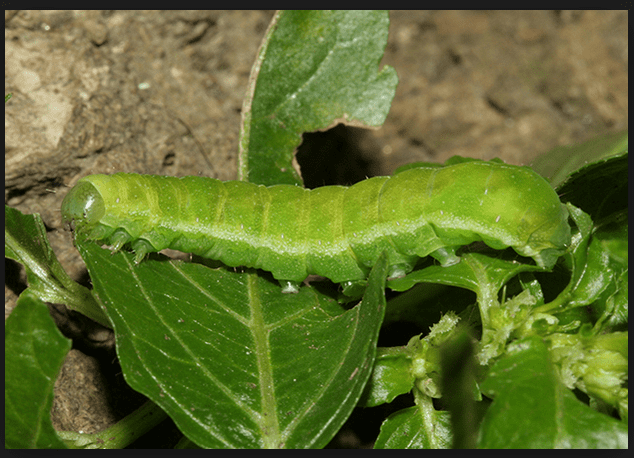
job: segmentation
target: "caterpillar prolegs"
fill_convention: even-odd
[[[570,242],[571,235],[567,211],[550,185],[530,168],[504,164],[500,161],[469,160],[442,166],[426,165],[408,169],[389,177],[374,177],[350,186],[327,186],[311,190],[291,185],[262,186],[250,183],[191,176],[181,178],[135,174],[93,175],[81,179],[62,202],[62,213],[65,220],[74,223],[75,230],[91,239],[112,244],[114,252],[129,244],[139,263],[147,253],[169,248],[220,261],[227,265],[259,268],[268,271],[291,292],[310,274],[324,276],[337,283],[364,280],[382,252],[387,251],[391,276],[401,276],[411,271],[420,257],[431,256],[446,266],[458,262],[457,248],[480,240],[493,249],[513,248],[520,255],[532,258],[540,267],[551,268]]]

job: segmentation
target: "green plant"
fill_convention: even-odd
[[[95,289],[91,292],[71,281],[53,257],[40,218],[5,207],[5,255],[26,265],[29,285],[5,326],[5,446],[119,448],[169,414],[184,435],[179,447],[305,448],[326,446],[356,406],[377,407],[411,391],[415,404],[385,418],[375,448],[496,447],[627,447],[627,134],[604,139],[587,166],[564,173],[556,188],[570,212],[573,234],[569,249],[550,273],[528,262],[518,262],[516,254],[475,247],[462,253],[459,263],[442,268],[429,260],[405,277],[388,281],[389,289],[406,292],[385,303],[387,258],[379,255],[359,304],[339,305],[337,291],[322,282],[299,288],[298,294],[286,295],[267,273],[175,261],[157,254],[136,266],[133,253],[111,254],[93,242],[77,241]],[[388,15],[378,12],[284,12],[277,15],[258,56],[244,110],[240,157],[240,179],[265,185],[302,183],[290,162],[303,132],[326,128],[337,118],[375,126],[383,123],[396,87],[396,75],[390,67],[376,72],[387,37]],[[127,382],[151,401],[115,427],[99,435],[52,431],[49,417],[54,379],[70,345],[54,326],[42,301],[61,302],[116,330],[118,354]],[[430,333],[412,336],[407,346],[376,348],[381,327],[409,320]],[[475,293],[476,301],[461,294],[465,290]]]

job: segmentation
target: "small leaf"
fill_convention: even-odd
[[[5,257],[15,260],[25,266],[30,290],[43,300],[49,302],[64,304],[70,309],[81,313],[105,326],[109,326],[108,320],[99,308],[88,289],[73,281],[65,271],[57,259],[48,241],[44,225],[39,215],[24,215],[19,211],[5,205]]]
[[[563,202],[568,202],[580,208],[589,215],[596,224],[601,224],[604,219],[611,219],[615,214],[628,209],[628,181],[629,171],[627,150],[623,154],[588,164],[569,176],[567,180],[558,187],[557,191]]]
[[[399,395],[407,393],[414,387],[415,378],[411,371],[411,357],[405,346],[395,348],[379,348],[377,358],[375,362],[371,377],[366,387],[359,405],[365,407],[373,407],[385,403],[390,403]]]
[[[445,411],[436,411],[433,407],[431,399],[427,399],[421,406],[416,406],[401,410],[389,416],[382,424],[380,433],[375,443],[374,449],[440,449],[450,448],[452,439],[450,415]]]
[[[454,265],[444,267],[435,265],[413,272],[401,278],[392,279],[388,281],[388,287],[396,291],[406,291],[418,283],[430,283],[461,287],[477,293],[481,292],[483,287],[490,288],[496,291],[512,278],[522,272],[541,271],[542,268],[527,264],[490,257],[480,253],[469,253],[462,256],[460,262]]]
[[[62,364],[71,347],[71,341],[65,338],[57,328],[50,315],[48,308],[34,293],[27,289],[20,297],[15,308],[5,322],[5,447],[12,449],[28,448],[43,449],[65,449],[65,445],[59,438],[53,428],[50,415],[53,401],[53,388]]]
[[[559,146],[539,156],[530,166],[544,177],[548,178],[552,185],[558,189],[564,181],[568,180],[572,173],[587,165],[603,159],[622,154],[628,147],[628,132],[624,131],[601,136],[579,144]]]

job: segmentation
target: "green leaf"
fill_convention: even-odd
[[[52,426],[50,415],[53,401],[53,388],[63,362],[71,347],[71,341],[64,337],[53,322],[47,307],[32,291],[26,290],[20,297],[15,308],[5,322],[5,448],[15,449],[24,448],[45,449],[49,448],[61,449],[66,448],[65,444],[60,440]]]
[[[444,411],[436,411],[433,407],[431,398],[419,400],[419,405],[398,411],[389,416],[383,423],[378,437],[374,445],[374,449],[439,449],[450,448],[452,440],[450,414]]]
[[[604,219],[610,219],[617,213],[628,210],[628,177],[629,173],[628,162],[628,156],[627,152],[618,156],[604,159],[587,165],[572,174],[557,190],[563,202],[568,202],[580,208],[589,215],[596,224],[601,224]]]
[[[406,347],[397,347],[395,348],[379,348],[371,377],[360,400],[359,405],[365,407],[373,407],[385,403],[390,403],[399,395],[407,393],[414,387],[415,378],[411,370],[412,363],[410,354]]]
[[[48,302],[64,304],[70,309],[81,313],[105,326],[109,326],[109,322],[98,306],[88,289],[73,281],[64,270],[55,255],[48,241],[44,225],[39,215],[24,215],[17,210],[5,205],[5,257],[15,260],[25,266],[26,270],[29,289],[41,299]]]
[[[316,293],[313,288],[303,287],[298,294],[282,294],[278,283],[249,271],[240,273],[183,262],[146,260],[136,267],[129,253],[110,254],[93,243],[78,244],[87,265],[98,298],[106,308],[116,331],[118,353],[126,381],[166,411],[185,435],[199,446],[207,448],[296,448],[323,447],[334,436],[355,406],[370,375],[374,359],[377,338],[384,311],[383,291],[387,267],[384,257],[370,275],[370,287],[362,303],[345,313],[336,302]]]
[[[604,224],[597,229],[588,214],[568,203],[570,214],[578,229],[567,257],[571,268],[571,280],[555,301],[538,307],[535,311],[542,313],[559,313],[568,311],[573,308],[591,306],[592,313],[598,318],[603,315],[597,326],[602,326],[604,321],[610,321],[604,325],[614,326],[627,322],[627,301],[624,301],[623,292],[627,290],[627,276],[622,276],[627,270],[627,220],[622,213],[616,215],[613,221],[604,220]]]
[[[627,329],[628,321],[628,306],[629,302],[628,297],[628,270],[626,269],[616,276],[612,285],[613,287],[608,290],[596,301],[591,306],[592,312],[596,319],[595,330],[596,333],[604,333]]]
[[[413,336],[406,347],[379,348],[372,375],[360,402],[362,406],[369,407],[391,402],[396,396],[407,393],[414,387],[421,393],[430,397],[440,398],[440,347],[451,337],[460,318],[451,310],[431,327],[429,334],[424,337]]]
[[[541,155],[530,164],[532,168],[543,176],[549,179],[553,187],[559,187],[574,172],[585,166],[609,157],[621,155],[628,147],[628,132],[624,131],[595,138],[580,144],[572,145],[566,145],[555,148]]]
[[[484,288],[490,289],[496,292],[513,277],[522,272],[540,271],[544,269],[537,266],[499,259],[490,257],[480,253],[469,253],[462,256],[459,263],[445,267],[434,265],[411,273],[401,278],[392,279],[388,281],[388,287],[396,291],[406,291],[418,283],[430,283],[461,287],[480,294]]]
[[[301,178],[292,165],[293,153],[301,142],[303,133],[330,128],[340,122],[356,126],[380,127],[387,116],[398,80],[395,70],[386,66],[379,71],[379,65],[387,42],[389,17],[386,11],[282,11],[277,13],[265,37],[251,75],[249,93],[243,107],[239,175],[240,179],[261,184],[301,184]]]
[[[614,282],[615,272],[610,265],[610,259],[600,242],[593,238],[589,242],[585,256],[586,263],[583,270],[579,272],[578,279],[574,289],[571,293],[567,306],[583,306],[588,305],[595,301],[600,294]]]
[[[507,352],[491,369],[481,386],[484,393],[494,399],[481,425],[479,447],[485,448],[628,448],[628,425],[595,411],[577,399],[560,381],[549,358],[548,348],[541,338],[535,337],[517,342],[509,347]]]

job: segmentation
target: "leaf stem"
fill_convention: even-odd
[[[121,449],[126,447],[132,443],[137,439],[152,429],[168,417],[166,413],[154,403],[148,400],[146,403],[114,425],[99,433],[89,434],[71,431],[58,431],[58,435],[62,438],[69,448],[78,449]]]

